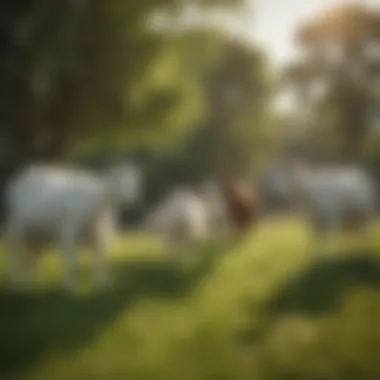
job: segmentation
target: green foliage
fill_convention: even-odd
[[[174,0],[146,0],[138,2],[125,2],[117,0],[70,1],[54,2],[43,0],[13,5],[11,20],[3,20],[3,37],[10,47],[2,52],[7,62],[0,74],[0,80],[6,82],[2,90],[4,99],[11,92],[4,110],[2,123],[10,132],[12,138],[26,156],[33,155],[62,156],[78,142],[94,137],[98,140],[113,142],[123,138],[132,140],[148,134],[150,130],[162,130],[175,124],[181,124],[189,115],[198,113],[194,110],[197,97],[191,75],[180,67],[181,55],[184,51],[173,38],[149,29],[149,17],[156,9],[169,9],[173,6],[181,7],[181,2]],[[9,1],[1,3],[1,13],[6,14],[11,5]],[[205,6],[217,5],[218,1],[201,3]],[[14,40],[16,31],[20,41]],[[231,4],[239,2],[227,1]]]
[[[370,133],[374,123],[372,119],[373,110],[379,108],[380,100],[376,92],[377,84],[379,79],[378,58],[374,52],[379,42],[378,26],[380,18],[380,14],[377,10],[369,8],[363,5],[352,5],[348,4],[337,8],[333,7],[315,16],[306,23],[300,26],[297,32],[297,39],[305,53],[305,59],[292,65],[285,72],[286,81],[292,85],[299,95],[299,109],[310,108],[309,120],[302,122],[311,124],[320,129],[319,133],[320,139],[312,141],[314,145],[319,145],[320,152],[319,156],[325,156],[326,152],[323,147],[326,141],[330,141],[329,130],[334,129],[334,133],[339,142],[333,144],[328,154],[333,157],[358,161],[363,159],[363,144]],[[326,91],[322,94],[313,94],[316,85],[324,85]]]
[[[231,163],[248,171],[258,163],[273,139],[266,105],[269,78],[265,56],[256,47],[239,40],[230,40],[223,29],[199,27],[175,34],[160,32],[151,28],[149,17],[157,10],[177,14],[183,5],[174,0],[146,0],[139,2],[108,1],[92,0],[55,2],[41,0],[32,2],[22,11],[13,5],[15,13],[8,23],[11,29],[17,24],[23,35],[22,43],[18,44],[8,36],[13,49],[2,52],[3,56],[11,59],[15,77],[0,90],[8,102],[3,108],[13,112],[2,113],[3,137],[12,143],[15,159],[35,157],[62,158],[91,165],[98,166],[110,159],[127,155],[141,146],[151,151],[146,158],[148,185],[147,206],[159,198],[174,184],[202,179]],[[231,88],[238,96],[231,106],[223,95]],[[226,1],[202,2],[202,7],[213,7]],[[0,81],[9,77],[9,66],[0,72]],[[240,1],[229,1],[231,7],[236,7]],[[14,166],[5,156],[6,166]]]
[[[167,43],[157,64],[151,67],[146,76],[146,81],[135,91],[136,103],[149,86],[156,88],[183,89],[183,102],[165,120],[165,133],[157,126],[159,121],[155,119],[152,130],[147,129],[145,136],[133,139],[129,142],[117,136],[117,142],[99,138],[97,143],[90,142],[80,155],[74,158],[80,161],[86,161],[86,157],[105,162],[111,156],[120,157],[136,153],[139,162],[143,162],[146,169],[147,189],[144,210],[139,210],[140,214],[161,198],[173,186],[195,182],[217,174],[219,170],[232,166],[249,175],[258,170],[275,146],[278,124],[267,105],[270,85],[270,76],[265,55],[255,47],[237,40],[227,43],[224,34],[207,29],[203,29],[170,38],[171,43]],[[224,98],[219,96],[221,91],[228,90],[231,85],[238,93],[237,101],[229,108]],[[137,153],[146,150],[142,157]]]
[[[266,72],[267,64],[264,54],[254,46],[246,45],[243,41],[236,40],[222,44],[219,56],[208,68],[206,72],[204,89],[206,106],[206,114],[205,121],[199,129],[188,139],[187,146],[188,156],[195,156],[198,164],[211,174],[227,168],[233,168],[239,171],[249,171],[253,160],[258,158],[255,148],[264,134],[267,101],[269,92],[270,82]]]

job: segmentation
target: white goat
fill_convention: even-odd
[[[201,184],[198,191],[199,196],[201,197],[206,204],[208,223],[208,228],[209,232],[216,236],[222,236],[226,237],[232,233],[232,226],[228,211],[225,197],[223,196],[217,183],[213,180],[209,180]]]
[[[370,223],[373,219],[376,212],[377,201],[375,187],[373,180],[365,170],[357,166],[333,166],[322,168],[315,168],[311,169],[299,164],[292,167],[290,177],[293,182],[293,188],[305,202],[308,212],[309,219],[313,227],[315,233],[320,234],[333,233],[339,229],[343,228],[346,221],[353,214],[359,219],[363,227],[367,227],[367,231],[369,232]]]
[[[9,245],[9,252],[11,265],[11,280],[14,287],[25,287],[31,280],[35,270],[35,261],[39,250],[48,244],[57,242],[60,247],[65,266],[63,284],[66,289],[73,290],[75,286],[75,270],[77,256],[75,250],[77,244],[82,243],[89,245],[93,250],[93,257],[95,268],[95,280],[98,286],[105,285],[107,278],[105,264],[105,257],[108,239],[114,231],[114,214],[116,207],[122,204],[137,201],[140,194],[142,178],[136,167],[130,164],[116,166],[107,172],[105,176],[100,176],[83,171],[63,168],[57,166],[35,165],[28,166],[12,177],[9,181],[5,192],[7,213],[6,220],[6,235]]]
[[[222,200],[218,195],[217,189],[210,183],[201,187],[198,191],[194,189],[185,187],[177,189],[168,195],[148,217],[145,223],[145,228],[160,235],[168,245],[170,253],[176,254],[175,250],[181,246],[196,245],[210,236],[211,233],[216,231],[221,232],[228,226],[223,207]]]

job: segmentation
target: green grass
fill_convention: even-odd
[[[287,379],[291,380],[380,379],[380,276],[379,251],[349,255],[316,264],[310,263],[307,253],[307,230],[299,222],[282,220],[264,223],[260,229],[229,249],[221,250],[209,249],[196,267],[179,269],[164,262],[160,247],[143,237],[126,237],[115,245],[110,256],[114,286],[105,293],[94,293],[90,287],[91,269],[86,255],[80,255],[80,290],[75,297],[64,296],[57,289],[60,272],[58,255],[47,255],[41,266],[40,287],[34,294],[13,296],[0,290],[0,379],[43,380],[125,380],[194,380]],[[6,269],[1,257],[0,274],[5,275]],[[380,246],[376,238],[377,226],[374,230],[375,246]]]

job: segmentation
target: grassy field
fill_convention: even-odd
[[[316,380],[341,379],[374,380],[380,378],[380,250],[350,254],[342,249],[341,256],[313,265],[307,255],[308,232],[299,222],[280,220],[264,223],[260,229],[231,248],[223,250],[209,249],[196,267],[179,270],[165,262],[159,249],[154,243],[140,237],[126,237],[112,248],[111,267],[115,283],[111,289],[101,294],[90,291],[91,268],[85,255],[81,259],[80,268],[81,288],[76,297],[65,296],[56,290],[60,267],[57,255],[48,255],[41,266],[41,288],[33,295],[10,296],[4,289],[0,294],[0,379],[45,380],[229,380],[252,379]],[[374,226],[374,247],[380,247],[376,232],[380,227]],[[5,276],[5,266],[2,262],[1,273]]]

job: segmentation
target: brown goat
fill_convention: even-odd
[[[235,179],[229,176],[222,178],[219,185],[222,193],[226,201],[228,214],[231,220],[239,232],[243,233],[253,226],[257,219],[258,215],[258,200],[256,195],[252,188],[244,181]]]

